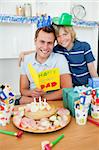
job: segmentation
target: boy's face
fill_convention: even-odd
[[[49,57],[52,51],[53,51],[54,43],[55,38],[53,33],[48,33],[41,30],[38,35],[37,39],[35,41],[37,56],[37,60],[42,63],[42,62],[46,61],[48,57]]]
[[[64,27],[61,27],[59,30],[59,35],[57,37],[58,44],[66,48],[67,49],[71,49],[72,43],[73,45],[71,33],[64,30]]]

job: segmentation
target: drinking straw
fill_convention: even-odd
[[[19,138],[23,135],[23,131],[18,131],[17,133],[15,132],[8,131],[4,130],[0,130],[0,134],[1,133],[9,135],[15,136]]]

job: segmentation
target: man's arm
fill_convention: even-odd
[[[51,93],[47,93],[43,96],[48,100],[62,100],[62,89],[65,88],[72,88],[72,79],[70,74],[64,74],[60,76],[60,86],[61,86],[60,90],[54,91]]]
[[[36,88],[32,90],[30,89],[29,85],[29,81],[26,75],[21,75],[20,78],[20,88],[21,96],[22,96],[20,100],[20,104],[26,104],[32,102],[33,102],[34,98],[34,97],[38,99],[38,98],[43,96],[45,93],[43,90]]]
[[[20,75],[20,92],[22,96],[32,96],[31,93],[31,91],[29,89],[29,81],[26,75]]]

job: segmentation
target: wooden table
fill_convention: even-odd
[[[87,122],[87,124],[83,126],[80,126],[75,123],[75,119],[73,118],[72,117],[70,124],[64,128],[56,132],[54,132],[47,134],[37,134],[25,132],[22,137],[21,139],[17,139],[16,137],[8,135],[2,134],[0,134],[0,150],[41,150],[41,141],[46,140],[52,141],[56,139],[57,137],[63,133],[64,133],[65,137],[56,145],[53,148],[53,150],[99,150],[99,127],[89,122]],[[0,125],[0,129],[4,129],[5,130],[17,132],[19,130],[13,125],[12,121],[10,124],[5,127],[1,127]],[[54,102],[49,102],[54,104],[57,106],[62,106],[62,101],[52,101]]]

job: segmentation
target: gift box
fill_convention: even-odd
[[[88,86],[93,87],[91,88],[95,88],[99,87],[99,78],[98,77],[96,78],[89,78],[88,81]]]
[[[74,103],[75,101],[79,100],[79,96],[78,92],[75,92],[73,88],[64,88],[63,91],[63,103],[64,107],[70,110],[72,116],[75,116]]]
[[[69,109],[72,116],[74,117],[75,116],[75,112],[74,105],[75,101],[81,100],[80,99],[80,97],[79,92],[75,91],[74,88],[64,88],[62,93],[63,95],[63,104],[65,108]],[[91,109],[89,104],[89,108],[88,113],[90,116],[90,109]]]
[[[68,106],[68,102],[67,104],[68,100],[68,93],[71,91],[73,91],[73,88],[64,88],[62,92],[63,98],[63,104],[66,109]]]

